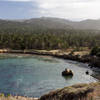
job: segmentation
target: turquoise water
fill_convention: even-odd
[[[32,97],[39,97],[44,94],[49,92],[49,91],[53,90],[67,86],[79,83],[86,83],[98,81],[96,79],[89,75],[86,75],[85,73],[88,69],[91,74],[92,74],[92,70],[88,68],[86,64],[84,64],[68,60],[64,60],[51,57],[35,56],[29,56],[25,57],[20,56],[16,57],[2,58],[0,60],[0,92],[7,94],[18,95]],[[74,72],[74,76],[72,77],[62,77],[61,73],[65,68],[69,68],[70,69]]]

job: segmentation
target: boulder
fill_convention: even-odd
[[[68,69],[66,69],[62,72],[62,76],[69,76],[69,75],[73,76],[73,74],[72,70]]]
[[[86,74],[89,75],[89,71],[86,71]]]

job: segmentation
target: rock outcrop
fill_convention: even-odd
[[[62,76],[69,76],[69,75],[73,76],[73,74],[72,70],[68,69],[66,69],[62,72]]]
[[[66,88],[56,90],[49,93],[41,97],[40,100],[96,100],[98,97],[99,99],[98,100],[100,100],[100,87],[100,83],[91,83],[89,84],[81,84],[75,85],[68,87],[64,87]]]

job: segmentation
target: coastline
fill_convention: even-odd
[[[54,57],[66,60],[70,60],[79,62],[89,64],[87,65],[91,68],[95,67],[93,68],[100,68],[100,58],[95,56],[91,56],[89,53],[91,52],[87,50],[88,51],[83,50],[85,51],[79,51],[81,52],[77,51],[72,54],[71,55],[71,50],[66,51],[58,50],[18,50],[4,49],[0,49],[0,53],[3,55],[4,54],[13,54],[17,56],[17,54],[20,55],[20,58],[23,54],[24,56],[33,55],[48,56]],[[90,76],[92,76],[97,79],[100,80],[100,75],[95,73]],[[5,56],[4,58],[6,58]]]
[[[70,60],[79,62],[83,63],[87,63],[90,68],[94,68],[92,67],[96,68],[100,68],[100,57],[92,56],[90,55],[90,51],[89,50],[85,51],[86,50],[81,51],[77,51],[73,53],[71,53],[71,50],[66,51],[60,50],[18,50],[4,49],[0,49],[0,53],[3,54],[7,54],[5,53],[9,54],[13,54],[17,56],[17,54],[24,55],[24,54],[27,55],[34,55],[49,56],[54,57],[66,60]],[[94,77],[99,80],[100,80],[100,76],[98,75],[94,75],[96,74],[92,75]]]
[[[46,50],[14,50],[6,49],[2,49],[1,48],[0,53],[8,53],[15,54],[13,53],[18,54],[32,54],[30,55],[34,54],[37,55],[50,56],[58,58],[71,60],[80,62],[84,63],[88,63],[90,65],[88,66],[94,67],[98,67],[99,69],[100,65],[100,57],[92,56],[88,53],[90,52],[85,51],[85,54],[84,51],[76,52],[75,52],[71,54],[71,50],[69,53],[69,51],[67,52],[68,51],[58,50],[48,50],[50,51]]]
[[[93,64],[93,63],[91,63],[92,61],[97,61],[95,59],[98,59],[96,57],[93,57],[89,55],[84,54],[84,55],[79,55],[77,54],[77,55],[75,55],[73,54],[71,55],[71,54],[67,54],[68,53],[62,52],[58,50],[57,52],[55,52],[52,50],[52,51],[46,51],[46,50],[32,50],[32,51],[29,51],[29,50],[5,50],[1,52],[0,53],[8,53],[8,54],[31,54],[32,55],[32,54],[35,54],[35,55],[52,56],[53,57],[61,58],[62,59],[74,60],[74,61],[82,62],[83,63]],[[92,87],[93,91],[90,91],[91,89],[90,89],[90,84],[92,84],[91,82],[90,84],[87,84],[87,87],[89,86],[89,88],[86,88],[85,92],[84,92],[83,94],[81,94],[81,91],[83,91],[84,90],[83,88],[81,89],[81,85],[82,85],[82,87],[84,87],[85,89],[84,84],[82,85],[82,84],[75,85],[75,91],[78,91],[78,94],[75,94],[75,92],[72,91],[72,92],[68,92],[66,91],[64,92],[65,94],[61,94],[62,95],[61,99],[58,98],[60,96],[58,94],[59,89],[58,90],[56,90],[53,92],[52,91],[49,93],[48,94],[45,94],[38,99],[38,98],[28,98],[28,97],[22,97],[22,96],[9,96],[9,97],[6,97],[4,96],[2,97],[1,95],[0,98],[3,98],[3,100],[9,100],[9,98],[14,100],[65,100],[65,98],[64,95],[69,95],[70,96],[72,92],[73,92],[74,94],[73,94],[73,98],[76,98],[77,96],[79,96],[79,98],[81,98],[81,96],[84,97],[84,95],[85,95],[85,97],[87,97],[87,94],[86,95],[84,93],[88,93],[87,91],[89,90],[90,92],[88,92],[93,94],[94,92],[93,92],[94,91],[94,88]],[[60,89],[60,90],[66,90],[66,89],[69,91],[68,89],[69,89],[70,87],[73,87],[73,86],[65,87],[66,88]],[[100,83],[93,83],[94,85],[93,86],[97,84],[99,84],[99,85],[96,86],[100,89]],[[69,99],[69,100],[78,100],[78,99]],[[80,91],[78,91],[78,88],[80,88]],[[58,97],[56,99],[54,99],[55,98],[55,96]],[[90,100],[90,99],[86,99],[86,100]],[[66,98],[67,100],[69,97]],[[83,100],[83,99],[80,99],[80,100]],[[56,93],[57,95],[54,94]],[[97,90],[95,90],[97,92]],[[80,96],[80,94],[82,95]],[[94,65],[91,65],[94,66]],[[97,67],[99,67],[97,66]],[[49,98],[49,97],[51,97]],[[55,50],[56,51],[56,50]],[[76,88],[77,87],[77,88]],[[100,91],[99,91],[100,92]],[[59,92],[60,93],[60,92]],[[75,94],[75,95],[74,95]],[[89,97],[90,98],[90,97]],[[1,99],[2,100],[2,99]],[[93,100],[94,100],[94,99]]]
[[[67,87],[62,88],[64,89],[60,89],[53,91],[51,91],[51,92],[40,97],[40,100],[100,100],[100,82],[96,82],[98,83],[83,84],[78,84]]]

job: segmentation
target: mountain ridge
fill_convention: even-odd
[[[16,25],[21,26],[23,27],[26,26],[34,28],[41,28],[46,29],[44,28],[49,29],[74,29],[89,30],[100,30],[100,19],[95,20],[91,19],[84,20],[80,21],[73,21],[62,18],[45,17],[41,17],[39,18],[35,18],[27,19],[23,20],[25,19],[20,20],[22,19],[18,20],[8,20],[0,19],[0,27],[4,26],[5,28],[7,25],[11,26],[9,25],[14,26],[18,26]]]

